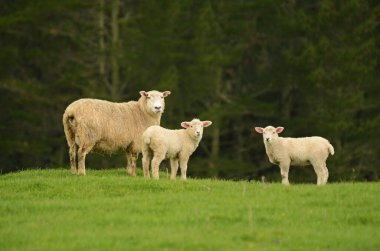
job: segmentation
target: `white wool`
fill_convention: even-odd
[[[181,178],[185,180],[186,178],[187,164],[190,157],[198,146],[203,134],[203,127],[211,126],[211,121],[201,121],[198,119],[194,119],[190,122],[183,122],[182,125],[188,127],[185,129],[170,130],[159,126],[150,126],[143,134],[143,148],[142,146],[144,176],[149,178],[149,165],[152,158],[152,175],[154,179],[159,179],[159,166],[162,160],[169,158],[171,159],[171,179],[175,179],[178,168],[178,162],[180,162],[181,170]]]
[[[278,133],[282,132],[283,128],[281,127],[275,128],[271,126],[267,126],[266,128],[255,127],[256,131],[263,134],[263,139],[267,155],[270,162],[279,166],[281,170],[282,180],[282,184],[289,184],[288,178],[289,166],[305,166],[312,165],[318,177],[317,182],[318,185],[326,184],[328,179],[328,170],[326,165],[326,161],[330,153],[332,156],[334,153],[334,149],[327,139],[318,136],[299,138],[294,138],[286,137],[288,138],[279,137]]]
[[[93,150],[111,153],[120,150],[126,151],[128,159],[128,172],[132,175],[136,175],[136,162],[138,155],[141,151],[141,136],[145,129],[152,125],[159,125],[160,121],[165,105],[164,98],[170,94],[168,91],[164,92],[152,91],[148,92],[140,91],[141,98],[137,101],[132,101],[124,103],[116,103],[103,100],[93,99],[81,99],[72,103],[67,107],[63,116],[63,121],[64,129],[69,148],[72,175],[76,173],[76,156],[78,153],[78,173],[85,176],[85,159],[86,155]]]

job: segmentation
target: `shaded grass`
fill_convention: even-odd
[[[201,180],[191,179],[186,182],[172,182],[163,177],[160,181],[146,180],[141,177],[126,177],[124,169],[96,171],[89,169],[86,177],[71,176],[68,170],[32,170],[0,176],[0,250],[195,250],[380,250],[380,220],[379,183],[338,183],[320,187],[313,185],[297,185],[285,187],[280,184],[263,184],[252,182],[236,182],[217,180]]]

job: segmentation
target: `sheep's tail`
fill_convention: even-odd
[[[334,152],[334,148],[329,142],[328,145],[328,149],[330,154],[333,155],[334,155],[335,151]]]
[[[74,145],[75,145],[75,129],[76,123],[74,115],[67,110],[66,110],[64,114],[63,115],[63,123],[64,131],[69,148],[70,147]]]

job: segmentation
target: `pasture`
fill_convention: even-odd
[[[52,170],[29,170],[0,176],[0,250],[346,250],[380,250],[380,183],[335,183],[322,187],[311,184],[298,184],[287,187],[277,183],[239,182],[205,179],[190,179],[185,182],[178,180],[174,182],[168,181],[166,173],[162,173],[159,181],[145,180],[140,172],[136,178],[125,176],[125,169],[101,170],[88,170],[86,177],[71,176],[69,169],[56,169]]]

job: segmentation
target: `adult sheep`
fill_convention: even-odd
[[[147,128],[153,125],[160,125],[161,117],[165,107],[165,102],[164,98],[170,95],[170,91],[159,92],[154,90],[148,92],[140,91],[141,96],[138,101],[133,101],[122,103],[116,103],[103,100],[93,99],[80,99],[70,104],[66,109],[63,115],[63,122],[64,130],[69,148],[70,162],[72,175],[76,174],[76,157],[78,157],[78,175],[85,175],[85,156],[93,150],[97,151],[111,153],[121,149],[126,151],[128,162],[127,171],[131,176],[136,176],[136,161],[141,150],[141,135]]]
[[[318,136],[299,138],[291,138],[289,137],[285,138],[277,136],[285,129],[282,127],[273,128],[271,125],[264,128],[260,127],[255,127],[255,129],[258,133],[263,134],[263,139],[267,155],[271,163],[279,165],[281,172],[282,180],[282,184],[289,185],[288,175],[290,166],[303,166],[312,165],[317,175],[317,184],[322,185],[326,184],[328,179],[328,170],[326,165],[326,161],[330,153],[332,156],[334,153],[334,149],[327,139]]]

